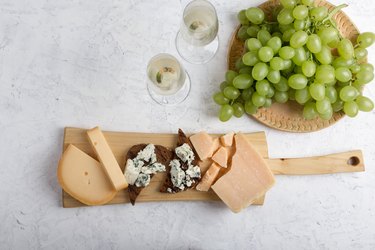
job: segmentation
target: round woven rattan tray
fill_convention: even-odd
[[[311,132],[323,129],[332,125],[341,119],[345,116],[343,112],[334,113],[332,118],[329,120],[325,120],[318,118],[311,120],[305,120],[302,116],[302,106],[292,100],[284,104],[275,103],[274,102],[270,108],[260,108],[256,114],[252,115],[258,121],[270,127],[280,130],[291,132]],[[354,42],[359,34],[357,27],[351,21],[348,16],[341,11],[340,11],[333,17],[336,22],[338,28],[343,36],[348,38]],[[228,58],[228,68],[233,70],[236,61],[243,54],[244,43],[237,38],[236,35],[240,25],[233,34],[229,45]],[[264,11],[266,15],[270,15],[275,7],[279,5],[279,0],[270,0],[259,6]],[[317,6],[326,6],[331,10],[335,6],[323,0],[314,1]]]

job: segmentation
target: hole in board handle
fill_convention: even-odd
[[[360,163],[360,159],[356,156],[353,156],[349,158],[347,162],[347,164],[352,166],[356,166]]]

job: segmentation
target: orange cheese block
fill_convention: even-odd
[[[222,145],[227,147],[231,147],[233,143],[234,132],[229,132],[231,133],[228,133],[220,137],[220,140]]]
[[[235,142],[236,151],[232,158],[231,169],[226,174],[216,181],[216,183],[211,187],[214,191],[232,211],[236,213],[247,207],[251,204],[258,198],[264,195],[273,185],[275,181],[274,177],[270,169],[260,154],[255,149],[243,134],[235,134],[234,140]]]
[[[87,205],[101,205],[106,203],[113,199],[116,194],[116,191],[113,187],[110,181],[106,175],[100,163],[76,147],[70,144],[65,151],[60,159],[57,171],[58,179],[59,182],[64,191],[79,201]]]
[[[193,146],[199,157],[202,161],[207,159],[207,158],[211,157],[214,152],[214,151],[218,149],[220,145],[220,143],[218,139],[214,139],[209,135],[205,132],[203,131],[193,135],[189,138]]]
[[[90,142],[99,159],[99,160],[102,165],[114,188],[118,191],[122,189],[127,188],[128,184],[122,171],[113,153],[104,136],[99,127],[96,127],[87,131],[87,134]]]
[[[220,171],[221,167],[216,164],[217,163],[212,163],[212,164],[209,168],[204,175],[201,180],[196,187],[197,190],[200,191],[208,191],[218,175]]]
[[[226,168],[227,167],[228,157],[228,149],[224,147],[220,147],[212,157],[212,160],[222,167]]]

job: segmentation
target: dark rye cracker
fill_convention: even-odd
[[[167,172],[169,167],[169,162],[171,161],[174,153],[165,147],[160,145],[155,145],[155,152],[157,160],[157,162],[163,164],[166,168]],[[130,185],[129,183],[128,190],[127,188],[129,195],[131,204],[134,205],[137,197],[140,193],[145,187],[138,187],[135,185]],[[128,159],[134,159],[140,151],[144,149],[148,144],[139,144],[132,146],[127,153],[125,161],[126,163]],[[150,178],[151,178],[155,175],[151,173]]]

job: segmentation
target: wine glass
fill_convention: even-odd
[[[151,58],[148,64],[147,69],[147,81],[148,91],[153,100],[162,105],[171,105],[180,103],[185,100],[188,95],[190,91],[190,80],[189,76],[183,67],[177,59],[173,56],[169,54],[165,53],[161,53]]]
[[[180,29],[176,37],[176,47],[179,54],[188,62],[196,64],[202,64],[211,60],[219,49],[218,28],[218,19],[216,11],[213,5],[209,2],[205,0],[194,0],[185,7],[183,14],[183,18]]]

